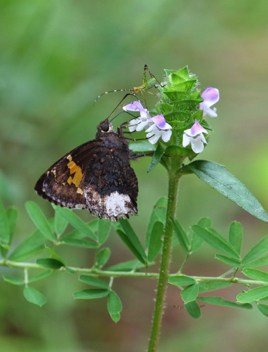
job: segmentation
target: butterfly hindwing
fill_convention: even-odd
[[[89,163],[85,176],[84,191],[85,197],[89,208],[92,213],[100,217],[116,218],[125,214],[137,214],[137,208],[138,182],[135,174],[129,163],[128,157],[128,153],[122,153],[122,150],[118,150],[114,148],[107,149],[103,148],[99,148],[94,151],[92,160]]]

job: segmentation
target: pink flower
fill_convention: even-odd
[[[211,109],[210,107],[219,101],[219,90],[215,88],[209,87],[211,88],[207,88],[201,95],[201,96],[204,100],[204,101],[200,103],[200,109],[203,110],[203,116],[204,118],[207,114],[208,115],[211,117],[217,117],[216,109],[215,107]]]
[[[140,116],[138,118],[134,119],[131,120],[128,127],[130,132],[139,131],[140,131],[149,126],[148,120],[150,117],[150,115],[147,109],[143,108],[142,104],[138,101],[134,101],[129,104],[123,107],[123,110],[128,111],[140,112]]]
[[[158,140],[161,137],[164,142],[168,142],[170,140],[172,132],[171,129],[173,128],[167,123],[166,122],[164,117],[161,113],[161,115],[157,115],[149,119],[149,122],[153,122],[153,124],[145,131],[147,134],[146,136],[151,144],[155,144]]]
[[[191,128],[184,131],[182,144],[184,148],[190,144],[192,149],[195,153],[201,153],[204,149],[204,143],[207,144],[207,142],[203,134],[204,133],[208,133],[207,130],[202,127],[197,120],[196,120],[194,124]]]

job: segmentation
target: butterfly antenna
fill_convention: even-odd
[[[116,110],[120,107],[121,107],[122,102],[126,99],[127,96],[131,96],[130,95],[135,97],[136,96],[132,93],[127,93],[121,100],[113,110],[107,118],[108,120],[109,118],[110,122],[116,117],[119,115],[117,115],[110,120],[110,118]]]

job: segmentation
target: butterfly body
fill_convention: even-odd
[[[35,187],[36,192],[44,198],[58,205],[65,207],[81,209],[87,209],[93,214],[101,218],[107,218],[113,220],[133,214],[137,214],[137,206],[138,184],[136,176],[128,161],[133,158],[133,154],[129,149],[129,145],[120,128],[116,133],[107,118],[97,127],[98,131],[94,140],[87,142],[76,148],[67,154],[50,167],[47,172],[42,175],[38,181]]]

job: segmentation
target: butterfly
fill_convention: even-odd
[[[137,214],[138,181],[134,171],[130,165],[130,160],[135,159],[142,155],[135,155],[129,148],[129,144],[126,137],[123,134],[121,126],[115,132],[109,119],[107,118],[97,126],[97,131],[96,138],[81,145],[69,152],[55,163],[40,177],[35,186],[35,191],[45,199],[57,205],[64,207],[80,209],[87,209],[94,215],[103,219],[118,220],[119,217],[129,217],[129,215]]]

